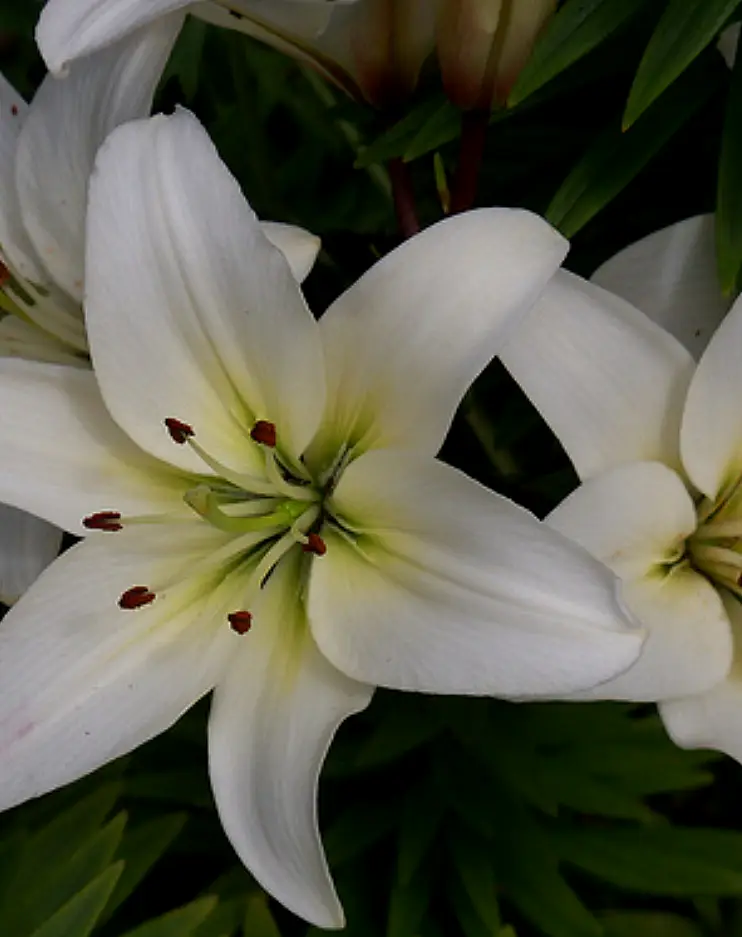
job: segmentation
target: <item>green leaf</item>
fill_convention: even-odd
[[[496,934],[501,925],[499,910],[496,895],[496,877],[493,861],[493,847],[480,837],[475,836],[464,829],[458,829],[449,835],[449,843],[454,864],[458,876],[472,906],[490,933]]]
[[[662,828],[566,829],[553,832],[552,841],[564,860],[618,886],[648,894],[684,896],[721,895],[742,895],[742,834],[718,830],[660,827]]]
[[[267,895],[252,895],[248,900],[243,927],[244,937],[282,937],[269,908]]]
[[[211,896],[207,896],[196,900],[185,906],[158,917],[141,925],[133,930],[127,932],[121,937],[191,937],[197,927],[208,917],[218,904],[218,898]]]
[[[33,933],[30,937],[88,937],[95,925],[123,869],[123,862],[116,862],[91,882]]]
[[[739,4],[741,0],[670,0],[651,38],[636,74],[629,96],[623,120],[624,129],[630,127],[647,108],[678,78],[700,53],[716,36],[728,18]]]
[[[383,802],[363,801],[354,802],[344,809],[329,827],[324,838],[325,848],[331,865],[336,866],[355,858],[388,834],[393,829],[396,822],[396,811],[385,799]]]
[[[355,162],[356,168],[365,168],[376,163],[385,163],[390,159],[403,156],[410,144],[431,120],[435,120],[436,115],[449,110],[452,106],[442,96],[437,95],[418,104],[396,123],[383,132],[370,144],[362,148]]]
[[[552,200],[546,212],[547,219],[567,237],[571,238],[630,183],[667,142],[693,115],[706,101],[726,83],[726,69],[718,56],[700,58],[647,112],[630,130],[622,132],[618,122],[609,126],[572,170]]]
[[[605,937],[703,937],[703,931],[695,924],[677,915],[660,912],[612,912],[600,918],[605,930]]]
[[[411,789],[406,798],[400,821],[397,845],[397,880],[404,885],[409,884],[412,878],[422,864],[432,845],[439,830],[445,809],[437,790],[431,783],[424,783]]]
[[[551,20],[537,42],[530,58],[521,72],[508,99],[509,108],[519,104],[534,92],[618,31],[645,4],[645,0],[569,0]]]
[[[202,21],[194,17],[188,17],[183,26],[170,58],[162,79],[163,84],[173,77],[178,80],[187,100],[193,100],[198,89],[207,25]]]
[[[416,934],[428,908],[432,883],[431,876],[427,873],[427,869],[422,868],[409,884],[404,885],[398,882],[393,885],[390,897],[386,937],[411,937]]]
[[[117,851],[117,856],[125,861],[125,867],[102,917],[102,921],[108,920],[112,914],[136,888],[150,869],[164,853],[183,828],[187,819],[187,814],[173,814],[157,818],[126,831]]]
[[[727,103],[722,140],[718,174],[716,217],[716,240],[718,272],[723,292],[727,295],[733,294],[737,286],[742,266],[742,201],[739,196],[742,189],[742,54],[737,54],[733,68],[730,91]]]

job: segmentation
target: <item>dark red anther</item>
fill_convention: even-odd
[[[277,443],[277,433],[275,424],[268,421],[260,420],[255,423],[250,433],[251,438],[256,442],[271,448],[275,448]]]
[[[14,104],[11,107],[11,113],[13,116],[17,116],[19,112],[18,106]]]
[[[164,422],[167,429],[173,441],[180,445],[185,444],[188,438],[195,435],[193,428],[188,424],[174,418],[167,418]]]
[[[104,511],[96,513],[84,518],[82,523],[85,528],[91,530],[97,530],[114,532],[122,529],[121,518],[121,514],[113,511]]]
[[[251,629],[252,623],[252,616],[250,612],[246,611],[237,611],[232,613],[228,614],[228,621],[233,631],[239,635],[244,635]]]
[[[11,274],[9,269],[4,263],[0,262],[0,288],[4,287],[11,279]]]
[[[118,600],[118,604],[121,609],[128,610],[134,610],[149,604],[155,600],[156,596],[147,586],[133,586],[124,592]]]
[[[302,550],[308,553],[312,553],[318,556],[323,556],[327,551],[327,547],[325,542],[317,533],[309,533],[307,536],[307,543],[302,545]]]

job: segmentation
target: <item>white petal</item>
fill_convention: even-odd
[[[541,219],[531,213],[510,209],[483,209],[451,217],[421,232],[380,261],[330,307],[320,322],[327,358],[329,379],[326,447],[330,452],[346,440],[363,448],[390,446],[413,448],[434,454],[440,446],[465,390],[500,348],[507,328],[532,304],[565,255],[568,243]]]
[[[523,697],[558,695],[599,683],[626,669],[639,655],[642,633],[633,630],[617,599],[618,583],[610,573],[578,547],[536,520],[532,515],[442,463],[408,452],[384,450],[368,453],[349,466],[340,481],[330,507],[358,537],[355,542],[330,527],[323,529],[328,553],[313,563],[309,588],[309,621],[320,649],[340,669],[356,679],[398,689]]]
[[[294,276],[298,282],[302,282],[312,270],[321,246],[320,238],[298,226],[276,222],[262,222],[261,227],[268,240],[284,254]]]
[[[161,18],[154,24],[133,34],[114,46],[77,62],[63,81],[47,75],[33,100],[19,138],[16,164],[17,182],[22,217],[36,251],[54,281],[76,300],[83,299],[84,229],[88,181],[98,147],[114,127],[126,121],[149,114],[155,89],[182,24],[182,13]]]
[[[317,786],[321,766],[337,726],[349,715],[363,709],[371,699],[372,689],[345,677],[321,656],[307,631],[306,622],[298,597],[300,590],[296,560],[290,559],[274,572],[254,609],[253,627],[227,673],[216,689],[209,728],[210,771],[219,815],[230,839],[249,871],[268,892],[296,914],[321,927],[343,927],[343,913],[334,890],[320,840],[317,819]]]
[[[576,695],[581,699],[655,700],[705,690],[724,676],[732,659],[729,626],[716,589],[684,561],[685,541],[696,525],[694,504],[682,481],[673,471],[657,463],[636,463],[620,466],[584,483],[549,516],[548,523],[581,545],[625,579],[623,597],[649,635],[638,662],[623,675],[596,688]]]
[[[59,553],[62,536],[61,530],[34,516],[5,505],[0,505],[0,601],[12,605],[30,586]]]
[[[54,73],[66,73],[71,61],[96,51],[117,41],[136,29],[157,20],[165,15],[188,7],[193,0],[48,0],[40,16],[36,31],[36,41],[50,71]]]
[[[130,514],[176,511],[187,513],[182,501],[182,493],[194,484],[142,452],[118,428],[105,409],[92,373],[87,370],[0,357],[0,452],[0,500],[42,517],[74,533],[84,533],[80,523],[84,516],[100,510],[116,510]]]
[[[684,467],[694,484],[707,496],[713,498],[726,486],[737,482],[742,472],[742,412],[739,403],[742,392],[742,369],[739,364],[742,351],[742,299],[738,299],[714,335],[699,363],[689,387],[681,431],[681,450]]]
[[[297,457],[315,432],[324,404],[323,360],[319,331],[283,255],[266,239],[253,213],[202,127],[190,113],[181,110],[171,117],[158,117],[117,128],[101,149],[90,190],[86,291],[86,315],[92,355],[104,398],[116,421],[143,447],[162,458],[176,459],[195,469],[202,464],[184,447],[175,447],[164,430],[163,419],[173,417],[193,425],[200,443],[215,456],[245,470],[262,463],[262,454],[248,436],[255,419],[267,419],[277,424],[280,446]]]
[[[621,577],[630,579],[658,572],[683,555],[685,539],[696,529],[696,514],[694,504],[682,481],[675,472],[660,463],[638,462],[619,466],[584,482],[546,518],[549,525],[577,542]]]
[[[675,467],[679,464],[678,434],[685,394],[694,366],[690,354],[671,336],[623,300],[565,271],[559,271],[499,356],[557,436],[583,479],[625,462],[658,460]]]
[[[178,586],[174,582],[191,574],[191,566],[225,539],[202,522],[174,527],[139,528],[90,538],[57,559],[7,615],[0,629],[0,756],[4,768],[0,780],[0,810],[75,780],[135,747],[167,728],[193,703],[212,688],[234,650],[236,636],[230,630],[225,615],[234,605],[234,588],[229,579],[216,588],[201,576]],[[136,584],[158,589],[162,582],[166,587],[150,606],[128,611],[116,607],[121,593]]]
[[[722,295],[715,264],[714,215],[702,215],[687,219],[656,232],[625,248],[597,269],[590,280],[627,300],[680,340],[697,360],[729,308],[731,302]]]
[[[43,282],[44,277],[33,248],[29,240],[20,216],[16,186],[16,155],[18,138],[29,107],[5,78],[0,74],[0,251],[6,261],[12,263],[20,274],[38,283]]]
[[[742,648],[742,610],[738,599],[724,592],[722,596],[732,629],[735,645],[735,659],[734,664],[727,676],[705,693],[667,701],[661,704],[660,713],[667,729],[674,742],[684,748],[706,748],[721,751],[742,762],[742,721],[739,716],[742,711],[742,660],[739,655]]]

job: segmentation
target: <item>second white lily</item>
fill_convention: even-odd
[[[216,687],[209,730],[210,770],[221,821],[240,856],[263,886],[298,914],[324,927],[343,923],[317,833],[315,794],[320,766],[337,724],[370,701],[373,685],[428,692],[547,696],[577,691],[616,675],[636,660],[644,636],[628,626],[611,572],[520,508],[434,458],[466,387],[496,351],[511,320],[531,304],[564,256],[567,243],[543,221],[526,212],[493,209],[456,217],[430,229],[382,260],[316,323],[282,254],[270,244],[201,127],[186,112],[120,127],[103,146],[90,188],[86,315],[95,373],[26,361],[0,360],[0,497],[77,533],[96,531],[54,563],[11,611],[0,630],[0,803],[4,808],[77,778],[165,729],[201,696]]]

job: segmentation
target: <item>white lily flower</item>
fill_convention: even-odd
[[[98,148],[109,132],[121,123],[150,113],[154,92],[182,24],[183,13],[161,17],[153,26],[135,31],[116,44],[75,63],[64,82],[47,75],[29,106],[0,75],[0,313],[0,355],[89,368],[88,347],[81,304],[83,284],[84,234],[88,180]],[[60,551],[61,531],[15,509],[0,505],[0,600],[11,604]],[[264,232],[285,252],[297,277],[304,278],[313,264],[320,243],[313,235],[289,225],[265,223]]]
[[[221,820],[239,855],[261,884],[294,912],[321,926],[341,926],[342,916],[318,837],[315,794],[321,763],[338,723],[369,703],[374,685],[425,692],[544,696],[576,691],[614,676],[636,660],[644,634],[628,626],[611,572],[522,509],[434,458],[466,387],[494,354],[511,319],[531,304],[564,256],[567,243],[543,221],[527,212],[495,208],[457,216],[432,227],[378,263],[315,322],[282,255],[271,245],[201,127],[186,111],[119,127],[102,147],[89,192],[86,312],[94,372],[18,360],[0,361],[0,497],[77,533],[98,529],[51,566],[8,614],[0,631],[0,806],[7,807],[75,779],[164,730],[201,696],[215,688],[209,731],[210,773]]]
[[[49,0],[39,20],[36,41],[51,71],[63,72],[71,61],[120,38],[128,32],[175,10],[185,10],[211,23],[244,32],[308,64],[351,95],[379,106],[396,105],[415,88],[422,64],[434,48],[435,22],[440,0],[211,0],[202,3],[191,0]]]
[[[559,438],[583,482],[550,516],[549,523],[587,548],[624,579],[627,602],[650,632],[641,658],[629,672],[580,697],[660,701],[660,711],[671,736],[682,746],[719,748],[742,761],[742,659],[738,645],[742,634],[742,426],[737,405],[742,377],[742,303],[738,300],[721,324],[725,306],[714,273],[712,217],[706,216],[679,223],[629,248],[598,271],[597,279],[618,289],[677,334],[700,358],[698,365],[679,341],[621,298],[567,273],[558,274],[503,350],[501,358]],[[719,325],[707,347],[708,335]]]

